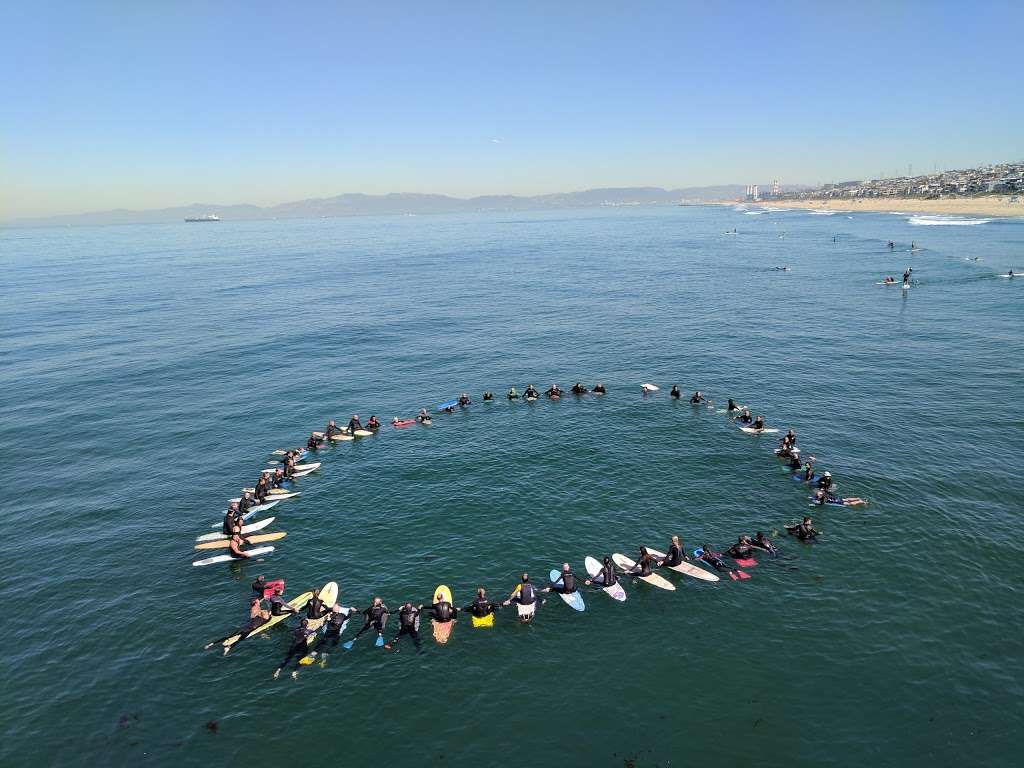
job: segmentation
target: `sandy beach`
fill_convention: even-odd
[[[1011,203],[1008,195],[973,198],[948,198],[932,200],[909,198],[884,198],[832,200],[781,200],[763,201],[761,205],[780,208],[816,209],[844,211],[897,212],[994,217],[1024,217],[1024,201]]]

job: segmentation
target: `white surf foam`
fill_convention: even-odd
[[[933,215],[913,215],[908,220],[910,224],[916,226],[971,226],[985,224],[994,220],[990,218],[977,219],[954,216]]]

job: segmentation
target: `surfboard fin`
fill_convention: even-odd
[[[382,635],[378,634],[375,644],[377,647],[381,647],[385,645],[384,640]]]
[[[349,640],[342,644],[342,646],[345,650],[349,650],[353,647],[354,641],[355,640]]]

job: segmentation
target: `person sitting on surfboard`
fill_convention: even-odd
[[[531,605],[535,603],[537,599],[537,592],[532,583],[530,583],[528,573],[524,572],[522,576],[521,584],[517,592],[508,600],[504,601],[503,605],[507,606],[514,602],[520,605],[525,606]]]
[[[273,489],[282,489],[287,479],[282,468],[277,468],[274,473],[270,478],[270,483]]]
[[[325,603],[320,598],[319,589],[313,589],[311,598],[306,607],[306,615],[309,620],[318,620],[324,618],[329,610]]]
[[[231,555],[236,558],[247,559],[250,557],[241,547],[245,542],[242,536],[240,526],[236,526],[233,530],[232,536],[229,540],[229,550]]]
[[[543,592],[556,592],[564,594],[572,594],[577,592],[576,578],[568,563],[563,563],[561,574],[561,584],[552,584],[544,588]]]
[[[550,398],[559,397],[562,395],[562,391],[556,384],[552,384],[550,388],[546,391],[546,395]]]
[[[701,391],[695,391],[691,397],[689,402],[692,404],[698,404],[702,402],[707,402],[707,398],[706,398]]]
[[[652,575],[653,569],[657,563],[647,550],[646,547],[641,547],[638,559],[632,568],[626,573],[643,577]]]
[[[375,431],[380,428],[380,423],[375,415],[371,415],[365,426],[366,430]]]
[[[270,606],[270,612],[272,616],[278,616],[288,614],[294,614],[299,611],[284,601],[282,596],[284,588],[277,584],[272,595],[268,599]]]
[[[262,600],[258,597],[253,597],[250,602],[250,620],[243,630],[243,632],[250,632],[265,623],[270,617],[270,612],[263,607]]]
[[[605,394],[606,390],[604,386],[601,382],[598,382],[592,390],[593,393],[598,394]]]
[[[738,536],[737,542],[730,547],[726,553],[734,559],[749,559],[752,554],[749,537],[745,535]]]
[[[242,516],[239,510],[238,502],[232,502],[225,516],[222,527],[222,533],[228,536],[232,535],[233,531],[242,524]]]
[[[618,582],[614,563],[611,556],[604,556],[602,566],[598,573],[589,579],[585,580],[585,585],[591,585],[594,581],[603,587],[610,587],[615,586]]]
[[[368,629],[372,626],[377,630],[378,635],[382,635],[387,616],[390,616],[390,611],[379,596],[374,596],[372,605],[362,612],[366,619],[364,625],[357,633],[351,642],[353,642],[357,639]]]
[[[750,546],[763,550],[773,555],[777,554],[778,550],[762,531],[757,531],[755,539],[750,542]]]
[[[820,533],[813,528],[812,518],[808,516],[804,518],[800,524],[785,526],[787,532],[792,535],[796,535],[801,541],[805,541],[814,539]]]
[[[418,608],[413,606],[409,601],[403,604],[398,613],[399,619],[399,627],[398,631],[391,641],[383,646],[387,649],[390,649],[399,642],[400,638],[404,635],[409,635],[413,640],[417,652],[421,652],[421,640],[418,633],[419,615],[422,605]]]
[[[270,483],[270,479],[267,474],[261,473],[260,477],[255,484],[254,495],[260,505],[264,503],[271,487]]]
[[[254,505],[254,499],[248,490],[244,491],[243,492],[242,496],[236,504],[239,516],[244,516]]]
[[[793,448],[790,452],[790,457],[788,465],[788,468],[795,471],[799,471],[803,467],[800,457],[800,452],[798,448]]]
[[[749,427],[757,431],[763,431],[765,428],[764,417],[759,415]]]
[[[502,606],[487,599],[485,590],[482,586],[477,589],[477,596],[472,602],[461,610],[468,612],[474,617],[478,619],[482,619],[493,613]]]
[[[331,419],[329,422],[325,430],[324,435],[328,440],[336,434],[340,434],[343,430],[337,426],[335,420]]]
[[[484,402],[493,401],[494,397],[493,393],[489,390],[488,390],[483,393],[482,398]]]
[[[739,418],[740,424],[748,424],[752,423],[753,419],[750,413],[748,408],[743,408]]]
[[[283,471],[284,480],[289,481],[294,478],[295,468],[295,458],[289,455],[285,460]]]
[[[528,384],[523,394],[524,398],[533,398],[535,399],[539,397],[539,393],[532,384]]]
[[[571,389],[571,392],[576,395],[580,395],[585,394],[588,392],[587,388],[583,386],[581,382],[576,382]]]
[[[519,399],[519,394],[514,386],[510,388],[507,394],[507,399],[510,400]]]
[[[430,618],[438,622],[444,623],[452,621],[457,618],[458,609],[454,607],[451,603],[443,599],[438,599],[429,606]],[[418,608],[421,610],[425,607],[421,604]]]
[[[349,434],[353,434],[357,430],[362,430],[363,426],[360,421],[358,414],[353,414],[348,423],[346,430]]]
[[[671,543],[665,557],[656,563],[660,567],[668,567],[677,566],[690,559],[685,554],[678,535],[671,536]]]

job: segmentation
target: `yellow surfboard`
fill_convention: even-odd
[[[440,644],[446,644],[450,637],[455,621],[441,622],[432,619],[432,626],[434,639]],[[450,604],[454,603],[451,591],[449,587],[445,585],[439,585],[435,590],[432,602],[436,603],[442,600]]]

